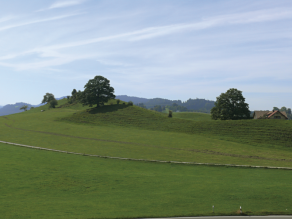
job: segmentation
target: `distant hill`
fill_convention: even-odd
[[[19,113],[23,111],[24,110],[20,110],[21,107],[25,105],[29,106],[28,107],[29,110],[33,105],[22,102],[18,102],[20,103],[10,104],[6,105],[1,108],[0,109],[0,116],[8,115],[10,114]]]
[[[191,98],[184,102],[180,100],[172,100],[160,98],[146,99],[148,98],[133,97],[125,95],[117,95],[116,98],[126,102],[131,101],[135,104],[143,103],[148,109],[152,108],[156,105],[166,106],[170,106],[174,104],[174,103],[187,108],[188,110],[193,111],[210,113],[210,111],[214,106],[215,101],[208,100],[202,99],[191,99]]]
[[[145,103],[149,101],[151,99],[137,97],[124,95],[118,95],[117,94],[116,99],[119,99],[126,102],[132,101],[135,104],[141,103]]]
[[[214,101],[207,100],[203,99],[190,99],[184,102],[180,100],[172,100],[160,98],[154,98],[150,99],[138,97],[123,95],[118,95],[117,94],[116,99],[121,99],[119,100],[128,102],[131,101],[135,104],[143,103],[148,109],[152,108],[156,105],[166,106],[170,106],[175,103],[176,104],[186,107],[188,110],[192,111],[210,113],[211,108],[214,106]],[[44,104],[32,105],[27,103],[21,102],[13,104],[10,104],[0,107],[0,116],[8,115],[22,112],[22,110],[18,110],[24,105],[28,105],[28,110],[32,107],[38,107]],[[56,98],[58,100],[66,98],[68,96],[62,96],[64,97]]]
[[[27,103],[21,102],[18,103],[5,105],[5,106],[0,107],[0,116],[8,115],[22,112],[24,111],[19,109],[21,108],[21,107],[25,105],[29,106],[28,107],[27,110],[28,110],[32,107],[38,107],[42,105],[44,105],[45,104],[32,105]],[[59,100],[67,97],[65,96],[58,98],[55,99]]]

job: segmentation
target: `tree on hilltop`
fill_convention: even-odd
[[[27,111],[28,106],[26,105],[23,106],[19,109],[22,110]]]
[[[81,94],[80,100],[83,105],[83,106],[88,105],[91,107],[95,104],[97,108],[110,100],[115,98],[114,92],[114,88],[110,86],[110,81],[102,76],[95,76],[94,79],[89,80],[87,84],[84,86],[84,90]]]
[[[55,108],[56,105],[58,105],[58,103],[53,94],[49,93],[46,93],[46,95],[44,95],[44,97],[41,103],[43,104],[44,103],[49,104],[49,108]]]
[[[245,119],[249,119],[250,117],[249,104],[245,103],[245,99],[242,94],[242,91],[240,91],[234,88],[230,88],[226,93],[222,93],[219,97],[216,98],[215,106],[211,109],[211,118],[215,120],[219,119],[220,120],[232,120]]]

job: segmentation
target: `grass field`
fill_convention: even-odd
[[[291,147],[287,147],[290,142],[289,133],[280,140],[273,139],[273,135],[269,133],[269,129],[280,131],[285,127],[287,133],[291,128],[291,123],[284,121],[196,121],[174,118],[168,118],[163,114],[136,107],[120,105],[110,105],[100,108],[97,114],[95,109],[87,108],[87,112],[79,105],[49,110],[40,112],[45,106],[22,113],[0,118],[0,140],[75,152],[110,156],[127,157],[141,159],[171,160],[210,163],[223,163],[249,165],[276,166],[292,167],[292,154]],[[62,100],[59,105],[64,104],[67,100]]]
[[[292,172],[288,170],[278,170],[201,166],[195,166],[114,160],[35,150],[0,144],[0,215],[5,215],[5,218],[119,218],[202,215],[212,215],[211,205],[215,205],[216,215],[233,215],[241,205],[247,214],[292,214],[288,205],[292,200],[291,182]],[[60,100],[58,108],[49,110],[44,106],[21,113],[0,117],[0,140],[35,146],[89,154],[140,159],[185,161],[207,163],[292,167],[292,149],[291,145],[292,125],[291,121],[248,120],[244,121],[211,121],[208,114],[196,113],[185,114],[175,113],[173,118],[168,118],[165,114],[123,104],[117,105],[113,101],[99,109],[84,107],[78,104],[66,104],[66,100]]]
[[[32,219],[45,218],[51,219],[72,218],[120,218],[207,215],[234,215],[241,205],[245,214],[292,214],[291,208],[292,198],[292,174],[287,170],[277,170],[221,167],[195,166],[150,163],[96,158],[30,149],[0,144],[0,172],[1,176],[0,187],[0,212],[1,218],[9,219],[28,218]],[[215,214],[212,214],[212,205],[215,205]]]

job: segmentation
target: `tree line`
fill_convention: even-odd
[[[232,88],[223,93],[218,97],[217,97],[213,107],[211,109],[211,118],[214,120],[230,120],[251,119],[251,113],[249,109],[249,104],[246,103],[241,91],[234,88]],[[106,78],[102,76],[96,76],[87,82],[84,87],[84,91],[73,89],[71,96],[67,96],[68,103],[71,104],[76,103],[80,103],[84,106],[88,105],[91,107],[95,104],[97,108],[102,106],[111,99],[115,99],[114,88],[110,86],[110,81]],[[183,106],[181,100],[173,101],[171,105],[155,105],[149,109],[161,112],[167,108],[169,111],[169,117],[172,117],[172,111],[179,111],[181,112],[190,111],[187,107]],[[46,93],[43,98],[42,103],[45,103],[49,105],[49,108],[54,108],[59,104],[52,93]],[[280,109],[274,106],[273,110],[285,111],[289,119],[292,119],[291,110],[290,108],[283,107]],[[147,108],[144,103],[140,103],[135,105],[143,108]],[[19,109],[27,111],[27,106],[20,107]],[[129,101],[128,105],[133,105],[133,101]],[[185,103],[189,103],[194,100],[190,99]],[[169,100],[161,99],[165,102],[169,102]],[[117,100],[117,104],[119,104],[120,100]],[[159,98],[154,99],[156,102]],[[210,102],[210,106],[214,103]]]

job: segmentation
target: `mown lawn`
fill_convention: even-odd
[[[235,214],[241,205],[245,214],[292,214],[291,206],[292,200],[292,175],[290,170],[279,170],[200,166],[195,166],[126,161],[96,158],[30,149],[0,144],[0,212],[1,218],[9,219],[36,218],[58,219],[65,218],[123,218],[208,215]],[[215,205],[215,214],[212,214],[212,205]]]

